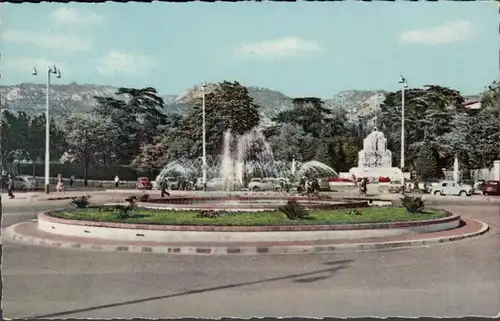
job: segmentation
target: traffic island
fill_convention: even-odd
[[[53,211],[40,213],[36,223],[22,223],[7,229],[6,236],[15,241],[31,244],[104,251],[177,254],[271,254],[300,253],[326,253],[353,250],[375,250],[399,248],[435,244],[475,236],[487,231],[488,227],[480,222],[463,219],[446,211],[427,208],[418,199],[405,203],[405,207],[388,206],[382,207],[370,207],[367,202],[338,201],[305,198],[259,199],[238,196],[225,199],[219,198],[215,199],[186,198],[157,202],[145,197],[137,204],[137,197],[127,197],[127,203],[88,207],[88,199],[75,200],[74,205],[79,208],[72,211]],[[164,206],[158,207],[161,202]]]
[[[400,249],[436,245],[476,237],[487,232],[490,228],[484,223],[479,221],[467,219],[461,219],[459,228],[431,233],[409,234],[389,237],[325,240],[320,241],[270,242],[176,242],[118,241],[85,237],[64,236],[39,230],[36,222],[20,223],[9,227],[4,234],[4,238],[17,242],[30,245],[89,251],[154,254],[203,255],[250,255],[336,253],[355,251],[374,251]]]

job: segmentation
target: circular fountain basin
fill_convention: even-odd
[[[281,196],[247,196],[230,195],[226,196],[214,196],[192,197],[152,198],[144,202],[138,202],[137,206],[150,209],[173,210],[209,210],[239,212],[262,211],[276,210],[291,200],[294,200],[301,205],[310,210],[327,210],[340,208],[369,207],[368,201],[355,201],[351,200],[345,201],[336,201],[321,199],[315,199],[307,197]]]

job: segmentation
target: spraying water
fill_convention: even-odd
[[[458,159],[455,155],[453,167],[453,179],[456,184],[459,180],[459,166]]]
[[[241,186],[244,182],[245,174],[247,179],[250,177],[281,177],[294,179],[304,176],[312,178],[324,179],[338,176],[337,172],[329,166],[323,163],[317,161],[313,161],[302,163],[293,159],[292,162],[286,161],[275,160],[272,149],[261,130],[254,129],[240,136],[233,136],[230,130],[224,133],[223,142],[223,149],[219,157],[207,157],[207,167],[208,179],[219,178],[225,182],[224,190],[233,190]],[[155,180],[160,181],[168,177],[183,177],[191,179],[195,179],[201,177],[202,161],[201,157],[194,159],[183,158],[167,163]]]
[[[303,164],[302,165],[297,173],[297,177],[303,177],[303,176],[311,178],[321,179],[325,179],[333,177],[338,177],[338,173],[334,169],[327,165],[323,163],[316,161],[310,161]]]

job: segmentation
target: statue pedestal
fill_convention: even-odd
[[[403,172],[399,168],[391,167],[372,167],[364,168],[354,167],[349,170],[349,174],[352,176],[353,174],[356,178],[363,177],[367,177],[372,181],[374,180],[370,178],[388,177],[392,180],[402,180],[404,176]]]
[[[376,130],[376,128],[363,140],[363,149],[358,154],[358,167],[351,168],[349,172],[351,176],[353,175],[357,178],[362,177],[366,177],[373,181],[372,178],[387,177],[393,180],[398,180],[402,181],[404,177],[402,170],[392,166],[392,152],[387,149],[387,140],[382,132]]]

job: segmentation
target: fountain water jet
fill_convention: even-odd
[[[317,161],[313,161],[302,163],[293,159],[292,162],[286,161],[275,160],[271,146],[267,141],[264,134],[258,129],[252,129],[252,130],[240,136],[236,136],[229,130],[224,133],[223,140],[223,149],[218,158],[208,158],[208,173],[209,179],[218,178],[224,181],[224,190],[233,191],[243,186],[245,175],[250,175],[246,177],[280,177],[292,179],[304,176],[312,178],[324,179],[338,176],[337,172],[329,166]],[[191,180],[201,177],[201,158],[193,159],[182,159],[170,162],[165,166],[155,180],[160,181],[168,176],[176,177],[180,175],[188,176]]]
[[[334,169],[327,165],[318,161],[310,161],[303,164],[302,165],[297,173],[297,177],[308,177],[318,179],[326,179],[339,176],[337,172]]]

